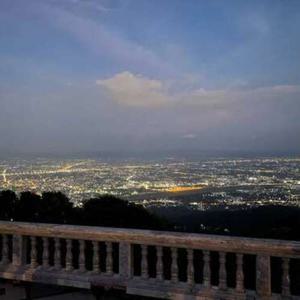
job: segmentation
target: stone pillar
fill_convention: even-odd
[[[211,285],[211,277],[210,260],[210,252],[206,250],[204,250],[203,253],[203,259],[204,263],[203,270],[203,284],[206,289],[210,289]]]
[[[5,233],[3,236],[2,234],[2,257],[1,264],[3,264],[4,265],[9,263],[9,250],[8,241],[8,237]]]
[[[172,258],[171,267],[171,282],[173,283],[177,283],[179,281],[178,274],[178,252],[177,248],[172,247],[171,250],[171,260]]]
[[[106,242],[106,273],[109,275],[113,275],[113,256],[112,252],[113,250],[112,246],[112,242]]]
[[[188,249],[187,252],[187,258],[188,262],[187,269],[187,281],[189,285],[193,286],[195,282],[194,281],[194,253],[193,249]]]
[[[13,235],[12,246],[12,262],[13,266],[18,267],[19,267],[26,264],[26,238],[20,235]]]
[[[54,246],[55,250],[54,248],[54,268],[57,270],[61,269],[61,247],[60,238],[55,238],[54,241],[55,245]]]
[[[37,268],[38,264],[37,259],[37,238],[35,236],[31,236],[30,238],[31,242],[31,251],[30,255],[31,261],[30,265],[32,269],[33,269]]]
[[[133,262],[132,253],[132,247],[130,243],[121,242],[119,245],[119,272],[121,277],[125,279],[129,279],[132,278],[133,274],[132,266]]]
[[[291,295],[290,288],[290,278],[289,269],[290,259],[288,258],[282,258],[282,271],[283,269],[282,276],[282,295],[285,299],[289,299]]]
[[[49,241],[47,237],[44,237],[42,238],[43,242],[43,251],[42,258],[43,264],[42,262],[43,268],[49,268]]]
[[[67,239],[66,242],[66,265],[65,267],[66,271],[73,271],[73,262],[72,245],[72,241],[71,239]]]
[[[93,252],[93,271],[94,273],[98,273],[100,272],[100,268],[99,251],[99,243],[98,241],[94,241],[92,242]]]
[[[244,293],[244,278],[243,261],[243,254],[238,253],[237,255],[236,253],[236,266],[237,264],[236,273],[236,292],[242,294]]]
[[[83,240],[79,240],[79,270],[80,272],[84,272],[86,271],[86,267],[85,252],[85,241]]]
[[[224,252],[219,252],[219,265],[220,263],[219,270],[219,288],[222,289],[226,289],[227,287],[227,280],[226,263],[226,253]]]
[[[271,298],[271,271],[270,260],[270,256],[266,255],[257,255],[256,260],[256,290],[258,295],[260,299],[267,299]]]
[[[141,261],[141,277],[144,279],[148,279],[148,247],[147,245],[141,245],[142,260]]]
[[[159,281],[163,280],[164,276],[163,271],[163,248],[161,246],[157,246],[156,249],[157,262],[156,263],[156,277]]]

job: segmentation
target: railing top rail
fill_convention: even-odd
[[[161,246],[210,250],[250,254],[266,254],[274,256],[279,256],[300,257],[300,242],[279,240],[238,237],[216,235],[158,231],[124,228],[97,227],[89,226],[67,225],[56,224],[16,222],[0,221],[0,234],[8,234],[32,236],[54,237],[70,239],[96,240],[103,241],[121,242]]]

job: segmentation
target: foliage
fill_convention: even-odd
[[[75,224],[79,225],[150,229],[165,230],[218,234],[267,238],[300,240],[300,208],[285,206],[268,206],[253,208],[229,210],[223,209],[213,209],[205,211],[198,211],[185,208],[160,208],[152,209],[152,212],[132,203],[110,195],[104,195],[85,201],[82,207],[74,207],[72,202],[62,192],[47,192],[40,195],[29,192],[22,192],[18,198],[14,192],[7,190],[0,192],[0,219],[28,222],[34,222],[64,224]]]
[[[64,224],[73,224],[95,226],[103,226],[131,228],[158,229],[166,229],[167,223],[162,219],[152,214],[142,207],[110,195],[103,195],[86,201],[82,207],[75,207],[67,196],[60,192],[44,192],[41,196],[30,192],[22,192],[18,198],[15,193],[11,191],[0,191],[0,219],[5,220],[10,220],[26,222],[34,222]]]
[[[9,220],[14,219],[17,202],[18,198],[17,200],[16,194],[13,191],[7,190],[0,192],[0,219],[5,220]]]

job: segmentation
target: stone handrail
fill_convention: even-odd
[[[126,229],[103,227],[68,225],[47,224],[37,223],[11,222],[0,221],[0,232],[3,234],[10,234],[28,236],[53,237],[68,239],[109,241],[114,242],[124,242],[151,245],[157,245],[169,247],[195,248],[220,251],[223,250],[237,253],[252,254],[264,254],[281,257],[285,256],[298,258],[300,255],[300,242],[292,241],[265,239],[261,239],[205,234],[199,234],[159,231],[132,229]]]
[[[116,287],[125,289],[127,293],[164,298],[174,298],[188,295],[189,299],[197,299],[197,297],[230,299],[245,298],[250,295],[258,299],[285,298],[299,298],[291,290],[291,280],[294,274],[290,270],[291,262],[300,258],[300,242],[233,237],[226,236],[143,230],[65,225],[13,222],[0,221],[0,277],[28,281],[42,282],[86,288],[96,285],[112,288]],[[275,288],[276,292],[272,290],[273,275],[271,261],[274,257],[280,260],[280,275],[280,286]],[[255,282],[251,288],[246,287],[248,272],[245,266],[247,261],[251,261],[249,257],[254,257]],[[230,278],[235,282],[229,285]]]

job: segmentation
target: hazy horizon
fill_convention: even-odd
[[[30,152],[0,153],[0,160],[9,160],[22,159],[26,160],[47,159],[59,159],[66,160],[71,159],[88,160],[119,161],[148,161],[146,160],[154,161],[167,160],[172,159],[176,161],[185,160],[189,161],[200,160],[223,159],[223,158],[234,159],[246,159],[279,158],[300,158],[300,151],[281,151],[276,152],[272,151],[268,152],[256,151],[242,151],[206,150],[208,151],[200,150],[182,150],[171,149],[173,150],[133,151],[120,151],[114,150],[82,152]]]

